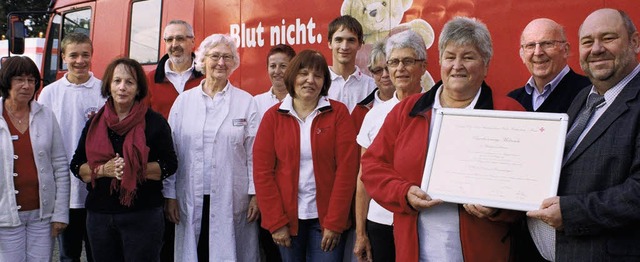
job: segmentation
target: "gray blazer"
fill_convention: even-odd
[[[556,261],[640,261],[640,80],[639,73],[624,88],[615,100],[592,127],[562,168],[558,192],[564,228],[557,232],[556,249]],[[576,97],[568,111],[571,120],[575,119],[579,111],[583,107],[591,88],[585,88]]]

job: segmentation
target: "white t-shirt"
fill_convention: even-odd
[[[327,97],[320,97],[316,108],[308,115],[304,121],[299,117],[293,106],[293,98],[289,95],[287,95],[280,106],[280,109],[287,110],[298,122],[300,126],[300,161],[298,191],[298,219],[313,219],[319,217],[316,202],[316,187],[313,164],[311,141],[311,130],[314,118],[318,115],[319,109],[331,105]]]
[[[420,261],[463,261],[461,241],[460,238],[460,232],[458,204],[446,202],[424,210],[419,213],[418,222],[418,233],[420,245]],[[440,102],[440,97],[443,89],[441,86],[437,91],[432,110],[443,108]],[[465,109],[472,110],[477,103],[480,93],[480,88],[474,99]],[[430,130],[433,125],[434,119],[432,116],[431,121]]]
[[[328,92],[328,97],[341,102],[345,104],[351,113],[357,104],[359,102],[366,98],[376,87],[374,80],[370,76],[366,75],[356,66],[354,73],[352,74],[345,80],[342,76],[335,73],[329,68],[332,81],[331,86]]]
[[[256,102],[260,116],[263,116],[266,111],[270,108],[276,104],[280,102],[274,94],[272,88],[270,88],[270,90],[264,93],[259,94],[255,96],[254,97],[254,101]]]
[[[186,82],[189,80],[192,74],[194,68],[194,64],[188,69],[185,71],[181,73],[174,72],[170,67],[169,64],[172,62],[168,59],[165,64],[164,71],[165,69],[165,77],[171,82],[173,86],[180,95],[184,90]]]
[[[67,160],[70,162],[74,154],[83,129],[90,114],[98,111],[104,104],[106,99],[101,96],[101,87],[102,81],[96,78],[90,72],[90,77],[87,82],[77,85],[72,83],[67,80],[67,73],[60,79],[48,85],[43,89],[38,98],[38,102],[51,109],[55,115],[59,124],[62,134],[63,141],[67,155]],[[87,195],[86,184],[73,176],[70,180],[70,208],[84,208],[84,203]]]

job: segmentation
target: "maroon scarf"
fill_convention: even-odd
[[[109,138],[107,129],[111,129],[119,135],[125,137],[122,150],[125,163],[122,180],[112,179],[111,186],[111,192],[120,188],[120,203],[126,206],[130,206],[135,196],[137,183],[145,181],[146,169],[148,158],[149,149],[146,144],[145,127],[146,126],[145,117],[148,107],[143,103],[135,102],[127,116],[120,121],[115,111],[113,99],[109,98],[105,104],[96,114],[92,119],[87,133],[85,146],[88,164],[92,170],[115,157],[115,153],[113,147]],[[92,186],[95,186],[96,174],[92,171]]]

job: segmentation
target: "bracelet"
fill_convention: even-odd
[[[96,177],[98,176],[98,173],[100,169],[101,165],[100,165],[96,167],[92,170]]]

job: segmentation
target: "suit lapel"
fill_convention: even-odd
[[[610,125],[629,109],[627,102],[631,100],[637,99],[638,91],[640,88],[640,74],[637,74],[623,89],[608,109],[604,112],[578,145],[570,157],[563,166],[567,165],[575,159],[594,143],[608,129]],[[575,107],[572,105],[569,114],[572,123],[581,108],[582,108],[590,89],[584,89],[579,96],[580,106]]]

